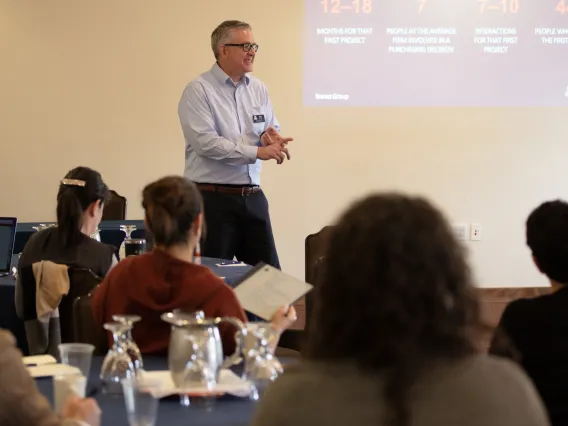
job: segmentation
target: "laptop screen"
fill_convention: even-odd
[[[17,220],[16,218],[4,217],[0,217],[0,274],[10,272],[11,261],[13,250],[16,230]]]

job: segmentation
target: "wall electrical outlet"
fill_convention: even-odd
[[[481,224],[477,223],[471,223],[470,230],[470,240],[474,241],[478,241],[482,239],[482,231]]]
[[[453,230],[457,239],[461,241],[467,240],[468,230],[468,225],[464,223],[458,223],[452,225]]]

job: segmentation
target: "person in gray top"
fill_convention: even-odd
[[[311,318],[303,361],[288,368],[265,393],[252,422],[252,426],[346,426],[545,426],[549,423],[543,404],[527,376],[513,363],[477,353],[476,341],[482,331],[479,304],[474,292],[471,274],[463,252],[444,216],[428,200],[392,193],[370,196],[355,203],[337,221],[330,239],[322,270],[314,289],[315,306]]]

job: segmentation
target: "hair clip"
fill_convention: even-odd
[[[84,187],[86,184],[87,183],[83,180],[73,179],[67,179],[65,178],[61,180],[61,184],[65,185],[76,186]]]

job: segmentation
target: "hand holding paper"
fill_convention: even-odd
[[[271,319],[272,326],[277,332],[281,333],[292,326],[297,320],[297,315],[294,306],[281,306],[275,313]]]

